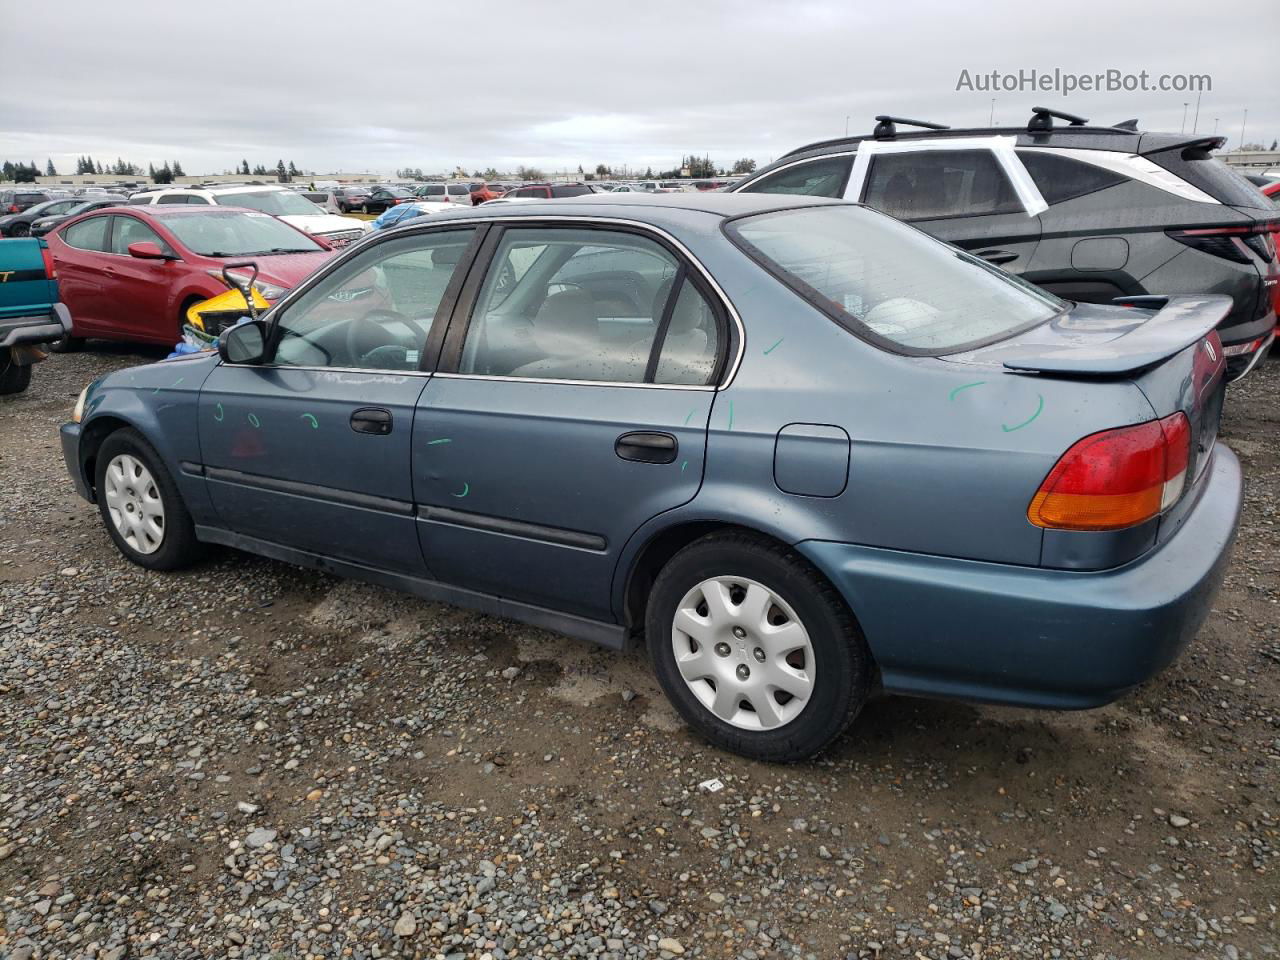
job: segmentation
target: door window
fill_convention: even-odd
[[[278,344],[273,362],[280,365],[416,371],[445,292],[474,234],[473,227],[398,238],[380,243],[341,265],[286,309],[278,321]]]
[[[1085,162],[1041,151],[1026,150],[1018,152],[1018,157],[1026,168],[1046,202],[1051,205],[1091,193],[1127,181],[1123,175]]]
[[[464,345],[460,371],[465,374],[616,383],[668,382],[686,384],[706,384],[715,367],[721,338],[715,314],[695,288],[682,282],[683,270],[674,256],[652,239],[624,232],[559,228],[520,228],[506,230],[481,289]],[[664,317],[668,318],[661,347],[653,358]]]
[[[112,230],[108,252],[120,255],[129,255],[128,246],[134,243],[145,242],[155,242],[163,251],[170,252],[168,245],[147,224],[131,217],[117,216]]]
[[[990,149],[948,151],[930,150],[876,154],[872,158],[862,201],[899,219],[912,220],[1025,212],[1011,184]]]
[[[62,238],[69,246],[88,251],[105,252],[108,222],[110,218],[106,216],[99,216],[86,219],[74,224],[61,233]]]
[[[839,198],[843,196],[852,163],[852,156],[834,156],[796,165],[766,176],[744,188],[742,192],[805,195]]]

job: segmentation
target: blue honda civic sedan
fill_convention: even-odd
[[[79,494],[98,504],[107,533],[128,560],[157,571],[189,564],[214,543],[397,588],[619,648],[644,639],[661,686],[690,725],[714,743],[752,757],[786,762],[819,752],[844,730],[875,691],[1054,708],[1082,708],[1107,703],[1168,665],[1199,629],[1221,580],[1237,524],[1242,480],[1236,457],[1216,440],[1224,391],[1224,362],[1214,326],[1231,306],[1225,297],[1136,298],[1117,305],[1072,305],[874,210],[855,204],[784,195],[675,194],[656,197],[602,196],[437,214],[373,235],[343,252],[258,319],[232,328],[213,353],[114,372],[88,385],[61,434],[66,463]]]

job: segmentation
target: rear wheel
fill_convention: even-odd
[[[794,551],[762,537],[733,533],[709,535],[680,551],[660,573],[649,596],[645,631],[651,660],[663,690],[688,723],[711,742],[747,757],[778,762],[800,761],[821,751],[848,727],[869,696],[873,664],[863,636],[841,597],[808,562]]]
[[[16,394],[24,391],[30,383],[32,372],[31,365],[20,365],[16,363],[10,350],[6,349],[0,357],[0,395]]]
[[[156,570],[172,570],[188,565],[203,553],[202,545],[195,538],[193,522],[171,476],[157,453],[137,431],[124,428],[109,435],[99,449],[96,460],[96,496],[104,524],[115,545],[126,558],[143,567]]]

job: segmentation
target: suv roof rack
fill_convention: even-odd
[[[896,124],[900,123],[910,126],[936,130],[948,130],[949,126],[936,123],[886,115],[876,115],[877,124],[873,131],[874,139],[893,139],[896,135]]]
[[[1088,124],[1088,119],[1061,111],[1052,110],[1048,108],[1036,106],[1033,110],[1033,115],[1027,125],[1028,132],[1046,132],[1053,128],[1053,117],[1067,121],[1072,126],[1084,126]]]

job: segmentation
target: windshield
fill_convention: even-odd
[[[316,216],[325,213],[313,203],[295,192],[281,191],[252,192],[239,194],[219,194],[217,200],[220,205],[229,206],[245,207],[275,216],[292,215]]]
[[[187,249],[199,255],[215,257],[231,257],[285,253],[307,253],[322,250],[320,246],[304,234],[290,226],[263,213],[217,212],[203,213],[164,217],[164,224]]]
[[[850,330],[901,352],[917,354],[945,354],[1003,338],[1047,320],[1066,308],[1065,302],[970,255],[867,207],[839,204],[786,210],[734,220],[726,227],[730,237],[797,292]]]

